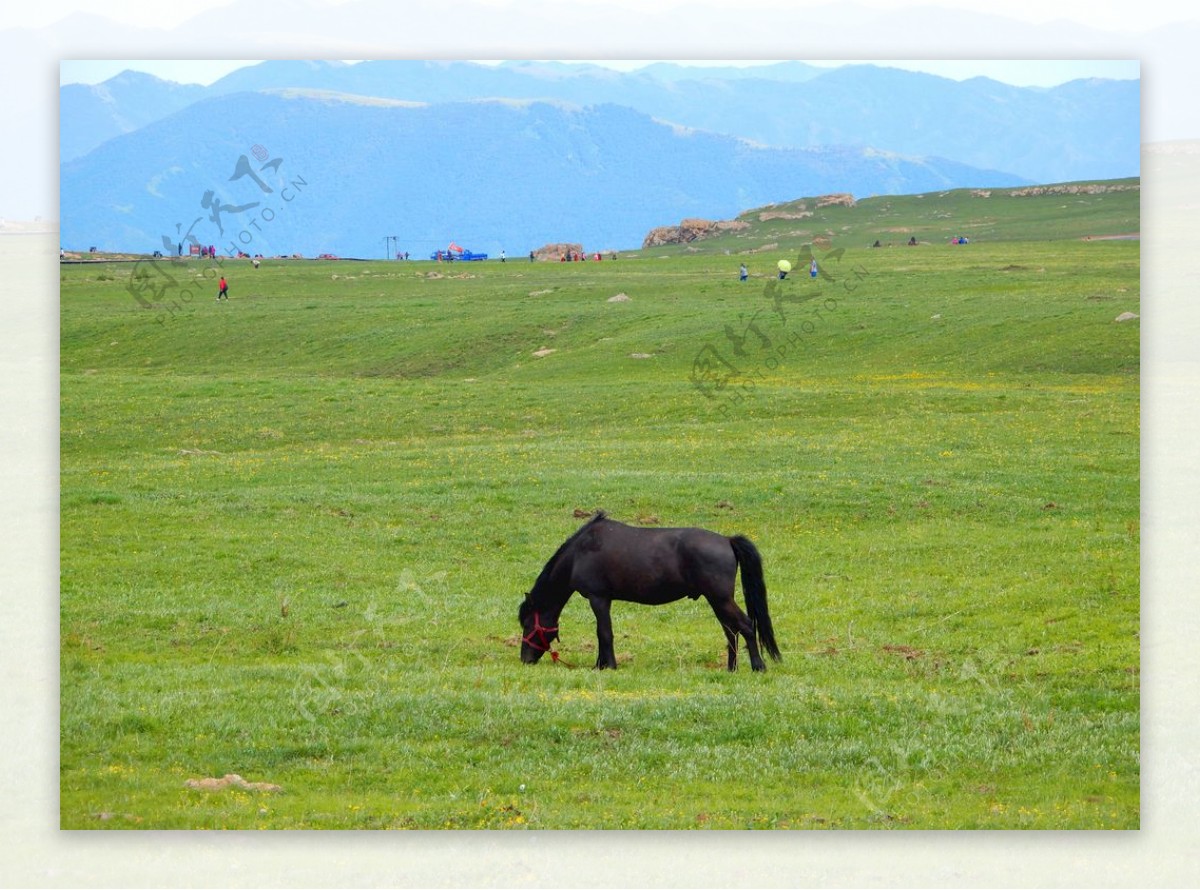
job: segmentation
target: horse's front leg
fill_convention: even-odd
[[[613,634],[610,611],[611,607],[611,600],[595,596],[588,596],[587,598],[593,610],[596,620],[598,651],[595,669],[618,668],[613,647]]]

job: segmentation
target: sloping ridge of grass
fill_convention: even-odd
[[[654,255],[682,252],[760,252],[765,245],[784,245],[817,239],[833,239],[843,246],[904,246],[914,236],[920,243],[947,243],[953,236],[994,241],[1027,241],[1126,237],[1137,237],[1140,229],[1140,178],[1128,178],[1006,188],[956,189],[910,195],[878,195],[857,197],[852,204],[828,201],[828,196],[809,196],[746,210],[735,218],[744,227],[685,245],[670,245],[645,251]]]

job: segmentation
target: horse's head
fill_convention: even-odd
[[[558,637],[557,618],[552,621],[543,619],[547,617],[539,612],[527,594],[519,608],[518,617],[522,630],[522,641],[520,655],[522,662],[526,664],[536,664],[546,652],[551,651],[551,642]]]

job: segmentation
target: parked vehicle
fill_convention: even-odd
[[[452,243],[447,249],[434,251],[430,256],[430,259],[438,261],[479,261],[486,260],[489,256],[485,253],[476,253]]]

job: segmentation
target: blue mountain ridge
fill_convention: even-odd
[[[342,62],[278,60],[245,66],[201,90],[205,98],[238,92],[295,87],[431,103],[497,98],[562,101],[581,106],[611,104],[625,106],[662,120],[782,148],[817,148],[832,145],[869,147],[906,155],[948,158],[970,166],[1002,170],[1039,183],[1138,176],[1140,165],[1140,82],[1084,79],[1050,89],[1014,87],[981,77],[963,82],[879,65],[853,64],[825,70],[793,61],[748,68],[696,68],[659,62],[628,73],[582,63],[514,62],[492,65],[458,61],[384,60],[347,64]],[[128,127],[127,120],[179,111],[179,94],[164,83],[155,91],[143,76],[128,84],[119,76],[68,102],[64,88],[62,124],[62,160],[71,160]],[[102,125],[106,116],[122,119],[120,128]]]
[[[800,196],[846,191],[857,195],[908,193],[969,186],[1003,187],[1026,183],[1022,177],[937,158],[913,158],[859,147],[773,148],[726,135],[676,126],[615,103],[576,107],[560,102],[499,100],[422,104],[301,89],[217,94],[107,142],[61,166],[61,241],[71,249],[164,251],[190,237],[224,252],[382,257],[393,235],[395,248],[421,257],[454,241],[473,250],[518,255],[549,242],[581,242],[589,251],[636,248],[649,229],[688,217],[729,218],[746,209]]]

